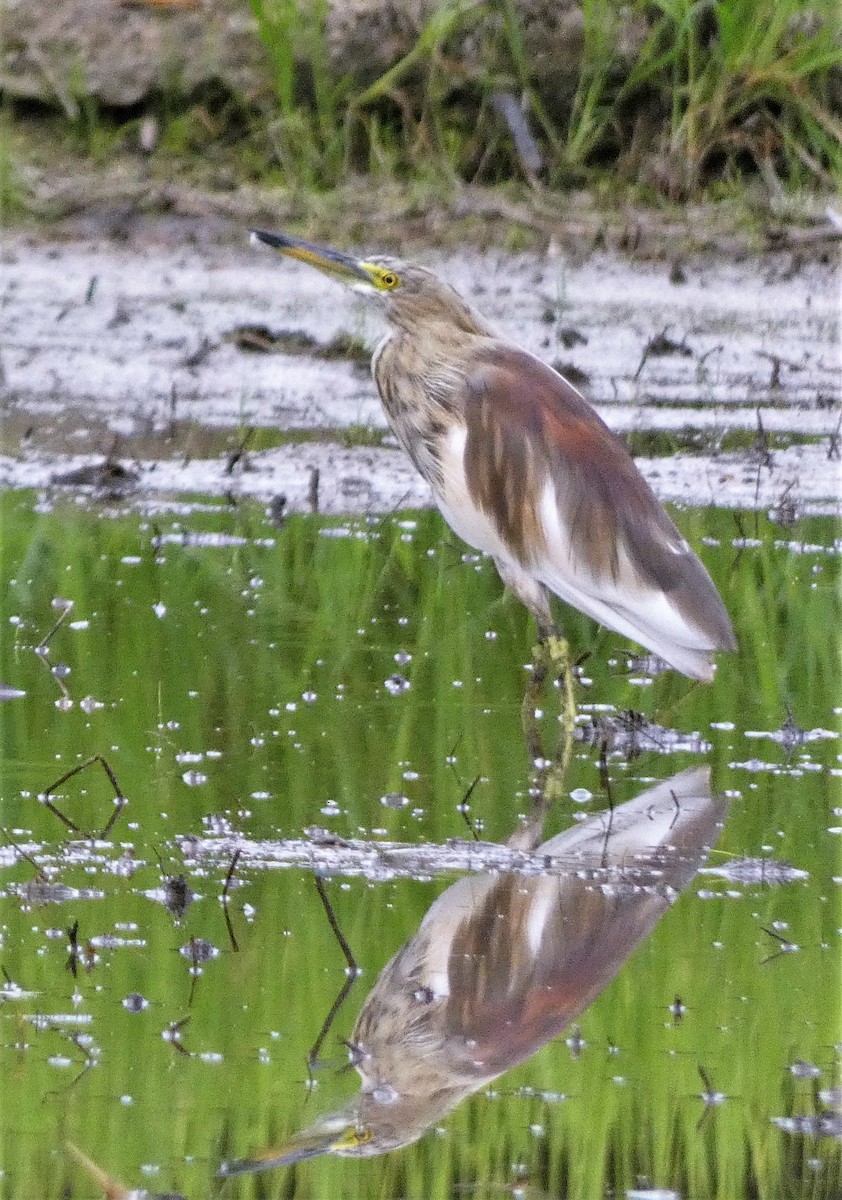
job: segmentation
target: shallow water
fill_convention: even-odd
[[[670,672],[650,677],[621,640],[566,612],[566,633],[583,662],[576,694],[581,726],[566,776],[534,769],[525,746],[520,713],[533,637],[531,618],[503,593],[491,564],[465,550],[428,511],[340,521],[305,516],[274,523],[263,505],[206,498],[160,508],[98,507],[40,492],[2,495],[2,747],[0,886],[2,897],[2,1198],[102,1196],[103,1188],[65,1146],[68,1141],[125,1186],[191,1197],[545,1195],[590,1198],[659,1186],[683,1197],[836,1197],[842,1184],[839,1123],[840,746],[838,671],[839,544],[830,518],[808,517],[782,527],[753,514],[687,509],[676,517],[709,566],[733,616],[741,652],[723,658],[714,684],[698,687]],[[532,1058],[476,1092],[410,1147],[360,1161],[329,1156],[221,1182],[219,1165],[275,1146],[359,1090],[343,1044],[378,973],[460,871],[576,872],[575,862],[541,862],[504,844],[539,791],[552,799],[544,837],[625,802],[692,765],[710,765],[714,791],[731,803],[705,866],[593,1005]],[[348,970],[314,884],[313,868],[321,875],[338,924],[362,970],[308,1071],[308,1056]],[[539,732],[549,760],[558,744],[559,693],[547,688]],[[58,778],[95,755],[98,761],[42,796]]]

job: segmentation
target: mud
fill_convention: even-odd
[[[374,349],[385,325],[377,307],[302,266],[249,247],[245,233],[241,243],[122,246],[96,241],[7,238],[0,253],[0,394],[3,416],[0,487],[68,488],[129,497],[139,505],[164,501],[170,496],[240,494],[274,502],[283,496],[285,511],[374,512],[430,504],[430,494],[391,439],[360,349]],[[448,277],[509,337],[574,378],[608,423],[621,434],[664,431],[682,451],[637,460],[661,497],[683,503],[821,513],[837,510],[840,474],[839,276],[836,265],[777,253],[741,263],[706,260],[681,266],[633,263],[601,252],[580,263],[561,257],[469,251],[456,255],[430,251],[423,260]],[[744,434],[740,449],[728,448],[735,430]]]

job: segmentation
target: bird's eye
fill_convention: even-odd
[[[398,276],[392,272],[387,271],[380,274],[380,280],[381,286],[387,289],[392,289],[398,285],[399,281]]]

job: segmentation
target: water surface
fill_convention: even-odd
[[[839,550],[834,523],[820,516],[781,524],[724,510],[683,510],[677,519],[710,568],[734,619],[741,653],[723,657],[713,686],[697,686],[671,672],[649,677],[620,638],[566,611],[566,632],[583,661],[577,696],[583,731],[546,821],[547,838],[694,765],[710,766],[714,791],[730,801],[727,821],[700,873],[593,1005],[535,1056],[470,1097],[413,1145],[363,1162],[326,1156],[257,1175],[215,1181],[219,1166],[279,1143],[358,1091],[344,1042],[377,975],[462,867],[482,868],[482,849],[467,855],[465,842],[505,843],[546,778],[528,758],[520,716],[534,634],[531,618],[503,592],[490,562],[466,552],[435,514],[410,512],[346,521],[296,517],[276,525],[261,504],[206,500],[144,513],[13,491],[2,496],[2,683],[22,695],[2,704],[2,1078],[2,1198],[103,1195],[65,1144],[68,1140],[124,1185],[191,1197],[546,1195],[588,1199],[656,1185],[686,1197],[836,1197],[842,1184],[838,1110],[840,905]],[[311,845],[338,923],[362,970],[309,1071],[308,1055],[347,973],[345,960],[298,847]],[[366,866],[349,851],[376,843],[422,846],[408,870]],[[540,732],[549,758],[557,745],[559,696],[546,690]],[[103,757],[127,802],[122,806],[100,761],[62,783],[48,798],[65,820],[38,799],[58,778],[93,756]],[[423,848],[457,839],[450,856]],[[220,903],[236,848],[240,858]]]

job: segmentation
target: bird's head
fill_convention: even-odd
[[[266,245],[284,255],[301,261],[362,293],[390,299],[399,292],[416,292],[423,286],[425,277],[435,278],[429,271],[392,257],[382,256],[360,259],[336,250],[307,242],[283,233],[275,233],[254,229],[251,234],[252,243]]]
[[[490,333],[489,329],[450,285],[426,268],[391,256],[372,256],[361,259],[334,249],[307,242],[287,234],[253,230],[250,237],[253,243],[267,246],[286,256],[308,264],[321,272],[363,294],[387,301],[387,316],[395,324],[415,328],[421,323],[444,321],[453,329],[471,333]]]
[[[221,1178],[255,1173],[325,1155],[360,1158],[377,1156],[413,1143],[474,1087],[462,1085],[431,1096],[389,1097],[377,1097],[377,1090],[362,1094],[339,1110],[321,1117],[312,1125],[293,1135],[285,1142],[257,1152],[247,1158],[223,1162],[217,1173]]]

